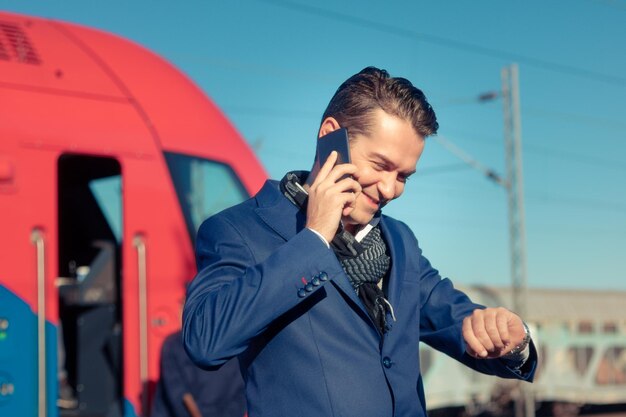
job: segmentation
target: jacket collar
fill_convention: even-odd
[[[279,182],[274,180],[268,180],[257,194],[256,198],[258,205],[255,211],[260,218],[286,241],[290,239],[303,229],[306,223],[306,215],[299,210],[296,206],[283,195],[279,188]]]

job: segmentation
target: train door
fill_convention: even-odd
[[[87,416],[120,417],[124,414],[123,393],[122,317],[121,296],[122,240],[122,176],[120,163],[113,158],[74,154],[64,154],[58,160],[58,277],[55,284],[58,289],[59,314],[58,351],[58,403],[60,416]]]
[[[125,157],[123,161],[124,177],[123,182],[125,237],[123,279],[124,367],[124,396],[127,403],[127,416],[139,415],[146,417],[150,415],[154,390],[159,374],[159,360],[161,346],[165,338],[180,328],[180,311],[186,283],[195,274],[193,250],[172,182],[162,155],[157,153],[147,153],[141,157]]]

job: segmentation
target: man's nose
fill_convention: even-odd
[[[389,201],[395,197],[395,187],[396,177],[394,173],[388,173],[385,177],[378,182],[378,189],[381,199]]]

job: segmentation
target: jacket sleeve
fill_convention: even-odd
[[[515,378],[532,381],[537,362],[537,354],[533,344],[531,347],[530,356],[521,370],[510,368],[504,360],[498,359],[477,359],[466,353],[466,345],[462,335],[462,320],[476,309],[486,307],[472,302],[465,293],[454,288],[452,282],[446,278],[442,279],[439,273],[422,254],[418,247],[419,255],[419,269],[422,292],[420,323],[420,340],[477,371],[491,375],[495,375],[505,378]]]
[[[198,273],[189,287],[183,314],[183,338],[186,351],[197,365],[204,367],[219,365],[245,350],[252,339],[263,332],[274,320],[294,307],[313,293],[323,287],[327,281],[323,281],[311,291],[302,293],[304,285],[313,277],[323,272],[330,276],[341,272],[341,267],[332,251],[310,230],[304,229],[286,242],[277,243],[278,236],[273,234],[262,236],[248,236],[240,231],[227,217],[218,215],[206,220],[199,230],[196,248]],[[276,248],[267,254],[267,248]],[[255,248],[264,248],[255,252]],[[265,255],[264,259],[256,258]]]

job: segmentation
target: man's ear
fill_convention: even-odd
[[[331,117],[327,117],[322,123],[319,130],[318,134],[318,138],[319,138],[333,131],[337,130],[341,127],[340,126],[338,122],[335,118]]]

